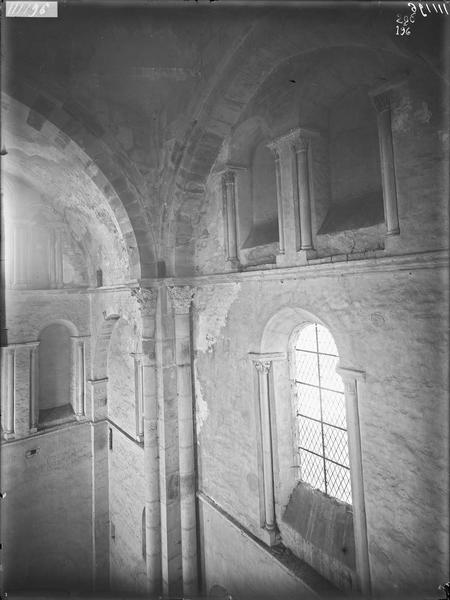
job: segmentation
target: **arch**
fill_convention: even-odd
[[[51,325],[56,324],[65,326],[69,331],[71,336],[78,336],[79,332],[76,326],[70,321],[66,319],[62,318],[55,318],[57,319],[52,319],[44,321],[41,325],[40,333],[46,328]],[[40,332],[38,336],[39,338]]]
[[[303,323],[311,323],[315,322],[319,323],[330,331],[334,330],[327,321],[307,310],[299,307],[286,306],[277,310],[268,320],[265,325],[261,336],[260,349],[260,353],[282,352],[286,352],[290,346],[294,335],[299,326]],[[341,347],[338,336],[333,331],[333,337],[336,343],[339,355],[342,360]]]
[[[372,15],[370,39],[366,35],[367,11],[353,12],[342,11],[334,14],[332,22],[326,22],[322,16],[306,11],[302,13],[301,32],[298,19],[282,17],[275,20],[269,16],[263,17],[248,33],[241,45],[232,49],[233,55],[229,60],[220,80],[203,104],[201,113],[190,131],[181,156],[171,174],[172,181],[166,187],[168,204],[170,198],[170,216],[162,226],[162,247],[166,253],[165,259],[169,269],[174,275],[179,263],[186,270],[186,246],[191,243],[193,228],[186,213],[186,190],[193,181],[198,191],[195,207],[202,204],[208,176],[218,156],[224,141],[241,117],[248,103],[264,81],[277,67],[290,58],[324,48],[348,46],[383,50],[404,58],[415,59],[414,49],[406,49],[390,36],[384,22],[386,15],[378,13]],[[437,71],[430,59],[426,57],[427,66],[432,70]],[[177,237],[177,231],[180,227],[184,235]]]
[[[69,153],[104,198],[114,222],[121,236],[124,251],[128,258],[128,278],[134,280],[144,277],[156,276],[156,247],[153,230],[144,207],[148,194],[145,190],[145,181],[126,155],[116,148],[114,140],[92,118],[82,106],[73,107],[67,102],[62,102],[35,87],[21,78],[20,84],[17,80],[12,96],[2,92],[2,108],[5,114],[4,127],[7,137],[8,155],[8,166],[12,163],[13,154],[10,150],[17,130],[33,139],[40,138],[40,147],[50,149],[53,160],[56,153],[65,156]]]

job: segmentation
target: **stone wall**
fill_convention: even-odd
[[[447,541],[448,537],[447,480],[441,476],[448,468],[446,450],[448,407],[446,399],[448,338],[444,324],[447,300],[447,275],[430,260],[427,264],[419,262],[397,269],[390,266],[362,264],[360,273],[356,274],[346,266],[327,271],[307,267],[298,271],[294,280],[273,274],[265,280],[257,276],[240,279],[240,283],[220,284],[212,293],[208,287],[199,289],[195,301],[194,334],[196,403],[200,490],[209,496],[256,536],[261,536],[256,405],[253,368],[247,353],[260,351],[262,332],[267,321],[282,308],[288,306],[305,310],[323,321],[335,337],[342,364],[366,372],[366,381],[359,389],[359,407],[371,574],[375,590],[388,593],[414,586],[432,593],[437,582],[446,577]],[[275,493],[279,503],[278,514],[282,514],[287,492],[279,481]],[[281,424],[280,444],[288,443],[292,436],[289,424]],[[285,403],[291,403],[289,388],[286,384]],[[211,542],[205,539],[205,553]]]
[[[143,535],[142,516],[145,503],[144,480],[144,466],[143,447],[120,432],[117,428],[110,426],[112,433],[112,444],[113,448],[109,450],[109,503],[110,525],[110,583],[112,592],[123,592],[129,594],[144,594],[146,589],[146,567],[143,555]]]
[[[93,579],[92,511],[93,505],[91,431],[90,424],[83,424],[3,445],[1,460],[2,490],[6,495],[2,502],[2,537],[5,579],[4,583],[6,591],[34,589],[69,591],[70,590],[91,590]]]
[[[204,578],[203,583],[205,594],[215,595],[214,592],[219,586],[234,598],[243,599],[255,598],[269,600],[304,598],[308,599],[337,595],[338,591],[304,565],[302,572],[296,574],[272,554],[237,524],[219,510],[214,504],[203,499],[199,503],[200,527],[203,542],[202,562]]]

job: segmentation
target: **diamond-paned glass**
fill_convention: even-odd
[[[300,330],[295,343],[294,360],[299,465],[301,479],[315,488],[344,502],[351,504],[351,495],[350,472],[344,390],[342,379],[336,372],[339,358],[335,342],[329,331],[320,324],[313,323],[307,325]]]
[[[346,419],[345,398],[343,393],[325,390],[321,390],[320,394],[322,403],[322,417],[324,422],[341,428],[346,429]]]
[[[302,383],[318,386],[319,384],[319,367],[317,359],[317,353],[298,351],[297,349],[296,354],[296,380]]]
[[[343,392],[343,384],[342,379],[336,372],[336,368],[340,359],[337,357],[319,354],[320,383],[320,386],[331,390]]]
[[[325,467],[327,475],[327,491],[328,495],[335,497],[349,504],[352,504],[350,477],[350,470],[327,460],[325,462]]]
[[[299,383],[296,383],[296,387],[298,403],[297,408],[297,414],[309,417],[320,421],[321,417],[319,389],[316,387]]]
[[[325,492],[325,485],[323,459],[322,458],[304,450],[300,449],[299,453],[300,457],[300,475],[301,479],[315,488]]]
[[[304,449],[309,450],[317,454],[322,455],[323,451],[322,430],[321,423],[304,417],[298,417],[299,429],[299,436],[301,447]]]
[[[324,424],[323,426],[325,453],[325,457],[348,468],[349,468],[348,443],[347,442],[347,431],[330,426]]]

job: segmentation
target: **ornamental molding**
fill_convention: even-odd
[[[190,309],[191,302],[193,298],[194,294],[194,288],[187,286],[173,286],[167,288],[174,309],[176,314],[188,314]]]
[[[280,149],[287,146],[293,146],[297,149],[301,150],[306,148],[312,138],[320,137],[320,133],[319,131],[302,128],[296,128],[291,130],[267,144],[267,147],[274,152],[279,152]]]
[[[156,307],[158,292],[155,288],[145,288],[140,287],[136,288],[131,288],[131,296],[137,301],[139,308],[143,314],[152,314],[156,311]]]

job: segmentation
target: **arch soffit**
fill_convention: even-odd
[[[37,338],[40,339],[43,331],[49,327],[53,325],[61,325],[67,328],[70,336],[76,337],[80,336],[77,327],[70,321],[66,319],[53,319],[45,322],[42,326],[39,331]]]
[[[41,132],[58,148],[65,152],[69,149],[76,155],[93,182],[106,199],[122,236],[129,255],[131,278],[151,277],[156,274],[156,257],[153,231],[148,221],[143,205],[145,201],[145,192],[141,190],[145,184],[136,168],[130,162],[127,157],[120,154],[120,164],[116,159],[118,152],[106,133],[99,139],[101,127],[97,133],[71,112],[66,111],[63,103],[23,81],[22,87],[18,86],[13,95],[2,92],[2,105],[5,127],[9,123],[8,112],[15,112],[21,120],[21,126],[29,126],[28,121],[35,123],[34,128]],[[41,112],[43,105],[47,106],[47,110]],[[137,256],[133,255],[132,249],[136,249]]]
[[[286,306],[280,309],[271,316],[266,323],[262,332],[259,352],[263,354],[266,353],[281,352],[285,353],[289,351],[292,343],[292,338],[303,324],[312,323],[318,323],[326,327],[333,337],[337,347],[340,360],[342,364],[352,364],[350,357],[346,357],[343,351],[345,346],[339,338],[339,333],[334,331],[327,321],[314,314],[309,311],[299,307]]]

